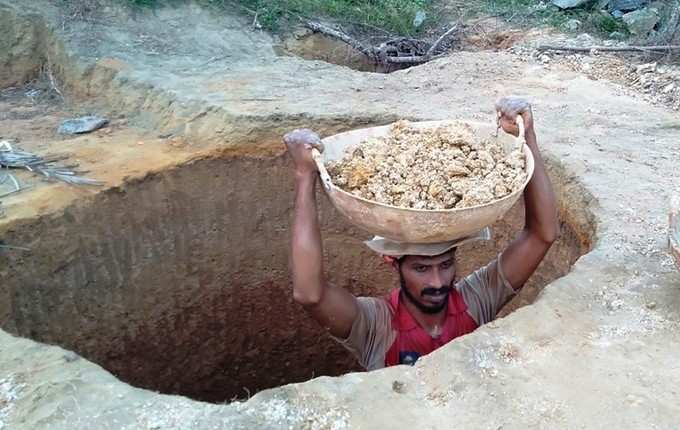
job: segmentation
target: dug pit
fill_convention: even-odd
[[[323,375],[337,375],[357,369],[352,357],[334,342],[293,302],[288,266],[288,246],[293,186],[290,166],[283,156],[257,158],[221,156],[201,159],[136,180],[76,202],[60,213],[15,224],[2,239],[28,246],[32,252],[4,252],[0,254],[0,321],[3,329],[18,335],[67,348],[99,364],[129,384],[215,403],[248,396],[260,390]],[[359,295],[382,295],[397,284],[394,275],[360,243],[367,235],[344,222],[323,196],[320,200],[328,280]],[[550,163],[550,172],[560,199],[561,237],[522,293],[506,308],[506,312],[532,301],[544,285],[568,272],[575,260],[590,249],[595,227],[588,209],[589,199],[557,164]],[[488,243],[467,246],[458,253],[461,275],[489,261],[522,225],[522,206],[518,206],[494,226],[494,239]]]
[[[343,42],[318,33],[305,33],[284,38],[279,44],[274,47],[275,52],[279,55],[285,56],[289,55],[298,57],[307,60],[315,60],[343,66],[359,71],[364,72],[387,73],[394,70],[381,66],[371,61],[362,53]]]

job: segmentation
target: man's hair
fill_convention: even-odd
[[[420,257],[431,258],[435,258],[448,253],[452,253],[455,257],[456,249],[458,249],[454,247],[438,255],[432,256],[418,256]],[[400,257],[395,259],[395,260],[400,268],[403,261],[410,255],[403,255]]]

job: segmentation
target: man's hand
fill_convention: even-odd
[[[525,127],[525,140],[533,155],[534,161],[534,172],[532,177],[524,191],[525,213],[525,226],[522,232],[508,246],[502,253],[502,269],[506,278],[515,289],[519,289],[534,272],[559,234],[560,228],[558,222],[556,201],[550,181],[547,175],[543,159],[538,148],[531,106],[526,100],[515,97],[507,97],[499,100],[496,104],[499,124],[506,132],[518,136],[519,130],[516,121],[516,116],[522,116]]]
[[[507,133],[517,136],[519,135],[519,128],[516,122],[517,116],[521,115],[523,119],[526,132],[527,131],[533,130],[533,117],[530,103],[525,99],[517,97],[504,97],[497,101],[495,106],[496,108],[499,126]]]
[[[288,151],[294,163],[296,172],[302,174],[313,174],[317,172],[317,167],[312,156],[312,149],[316,147],[319,151],[323,151],[323,145],[320,138],[316,133],[309,129],[297,129],[286,134],[283,139]]]
[[[323,268],[323,250],[315,196],[317,166],[312,156],[313,147],[323,152],[323,145],[318,135],[309,129],[300,129],[286,134],[283,139],[295,166],[295,199],[292,230],[291,251],[291,265],[294,300],[304,306],[317,322],[328,329],[332,335],[342,338],[348,337],[358,313],[358,306],[356,298],[343,288],[327,285]]]

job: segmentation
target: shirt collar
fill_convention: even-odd
[[[421,328],[409,311],[407,307],[402,304],[403,300],[400,289],[394,289],[390,295],[390,301],[395,311],[393,319],[393,327],[395,324],[398,331],[409,331],[414,329]],[[447,321],[450,316],[459,314],[466,311],[467,307],[464,301],[456,289],[454,288],[449,295],[447,306]]]

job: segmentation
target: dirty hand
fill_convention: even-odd
[[[518,97],[504,97],[497,101],[495,106],[497,111],[498,125],[507,133],[517,136],[519,135],[519,128],[516,122],[516,116],[521,115],[523,119],[526,132],[527,131],[533,130],[533,117],[530,103],[525,99]]]
[[[294,162],[296,171],[300,173],[316,173],[317,167],[312,156],[312,149],[315,148],[322,152],[323,150],[323,145],[320,138],[316,133],[309,129],[297,129],[286,134],[283,139],[288,151]]]

